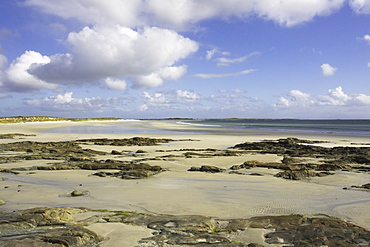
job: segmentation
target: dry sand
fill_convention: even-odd
[[[222,218],[242,218],[259,215],[300,214],[310,215],[325,214],[345,219],[370,230],[370,192],[342,189],[354,185],[361,185],[370,182],[370,173],[338,172],[333,176],[315,178],[305,181],[290,181],[272,176],[279,171],[272,169],[254,168],[249,171],[265,174],[262,176],[248,176],[222,173],[214,174],[195,172],[186,172],[191,166],[212,165],[227,168],[248,160],[271,161],[278,161],[283,158],[275,155],[245,155],[240,156],[205,158],[175,158],[168,161],[150,161],[149,164],[158,165],[169,170],[151,178],[142,180],[122,180],[117,178],[89,176],[93,171],[76,170],[72,171],[37,171],[32,174],[23,171],[19,175],[1,174],[6,180],[0,182],[0,198],[7,203],[0,209],[13,210],[44,206],[81,206],[94,209],[129,210],[167,214],[187,215],[191,214],[204,215]],[[118,147],[94,146],[94,149],[109,151],[114,149],[135,151],[140,148],[148,152],[144,157],[153,157],[161,155],[157,150],[172,150],[184,148],[206,148],[225,149],[241,142],[290,137],[331,141],[327,146],[354,145],[350,143],[360,143],[369,142],[368,137],[355,136],[315,135],[245,130],[215,129],[202,128],[163,121],[134,121],[120,122],[120,125],[125,125],[129,128],[158,130],[159,134],[92,134],[70,133],[46,133],[41,131],[57,127],[80,126],[112,126],[117,122],[95,122],[54,122],[7,124],[0,124],[0,134],[11,133],[36,134],[36,136],[28,136],[21,140],[44,141],[61,141],[82,138],[127,138],[137,136],[158,138],[189,139],[197,140],[172,142],[158,146],[142,147]],[[111,239],[104,246],[112,246],[113,241],[121,241],[126,236],[132,236],[126,240],[129,246],[137,240],[149,236],[151,231],[142,228],[117,224],[104,225],[96,224],[90,228]],[[0,164],[0,168],[24,167],[45,164],[49,161],[27,161],[22,163]],[[69,193],[74,189],[85,190],[89,192],[86,197],[69,197]],[[176,130],[175,135],[160,133],[161,130]],[[0,143],[20,141],[18,138],[13,140],[0,140]],[[182,130],[192,131],[191,134],[177,134]],[[104,155],[104,160],[110,157]],[[200,134],[193,134],[198,130]]]

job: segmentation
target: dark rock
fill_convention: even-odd
[[[361,188],[368,189],[370,189],[370,183],[369,183],[362,185]]]
[[[120,155],[123,153],[116,150],[112,150],[111,153],[113,155]]]
[[[276,230],[265,235],[266,240],[265,241],[270,244],[283,244],[291,246],[355,246],[370,245],[370,232],[365,229],[339,219],[334,218],[316,217],[311,218],[297,215],[292,215],[290,216],[273,216],[253,217],[251,220],[251,227],[264,228],[268,227]],[[256,219],[258,224],[253,224]]]
[[[17,133],[11,133],[9,134],[0,134],[0,139],[14,139],[16,137],[34,136],[37,136],[33,134],[30,134],[32,135]]]
[[[345,164],[353,163],[366,164],[370,164],[370,147],[350,147],[344,146],[329,148],[316,145],[311,145],[313,144],[322,143],[319,141],[315,141],[303,140],[295,138],[285,138],[287,139],[269,140],[258,142],[249,142],[238,144],[232,148],[237,149],[246,150],[263,153],[262,154],[268,153],[287,156],[283,159],[283,163],[289,164],[296,163],[298,161],[291,158],[293,157],[310,157],[317,158],[334,159],[334,162]]]
[[[25,210],[0,215],[0,237],[1,241],[0,246],[38,246],[42,247],[57,246],[74,246],[78,247],[89,246],[98,246],[102,239],[94,232],[80,226],[76,226],[72,215],[77,213],[88,212],[84,209],[72,208],[37,208],[33,209]]]
[[[317,173],[313,171],[309,170],[294,170],[292,171],[288,170],[290,171],[285,171],[277,173],[275,176],[276,177],[280,177],[285,179],[298,180],[305,179],[311,177],[321,177],[329,175],[332,175],[332,173],[324,172]]]
[[[196,167],[191,167],[191,168],[187,170],[190,171],[197,171],[201,172],[218,173],[226,171],[224,170],[226,169],[219,168],[215,166],[211,166],[205,165],[206,166]]]
[[[166,138],[158,139],[153,138],[137,137],[132,137],[134,138],[120,139],[109,139],[105,138],[97,139],[81,139],[77,141],[77,143],[97,145],[101,145],[120,146],[150,146],[157,145],[161,143],[167,143],[171,141],[175,141],[172,139],[164,139]]]
[[[348,190],[346,189],[355,189],[366,190],[370,190],[370,183],[369,183],[359,186],[352,185],[350,188],[346,187],[342,189]]]
[[[75,190],[71,192],[71,196],[75,197],[79,196],[83,196],[88,194],[88,192],[86,191]]]
[[[308,217],[300,215],[260,216],[244,219],[215,219],[211,217],[194,215],[157,215],[144,213],[120,211],[98,211],[102,213],[76,223],[71,215],[86,212],[90,210],[75,208],[36,208],[12,213],[0,214],[0,246],[98,246],[102,239],[93,232],[82,227],[76,225],[111,222],[130,224],[154,230],[152,237],[141,239],[135,246],[184,246],[204,247],[208,246],[223,247],[262,247],[261,243],[251,243],[244,239],[237,240],[238,232],[249,228],[270,230],[265,236],[265,242],[270,245],[299,246],[350,246],[370,246],[370,232],[365,229],[337,218],[325,217]],[[234,240],[229,240],[232,235]]]

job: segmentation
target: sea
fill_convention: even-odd
[[[202,130],[187,130],[185,127],[184,130],[178,129],[174,130],[168,129],[162,129],[147,125],[147,123],[138,121],[134,124],[126,123],[117,123],[110,126],[95,126],[91,125],[81,126],[72,126],[56,128],[45,130],[42,132],[51,133],[76,133],[85,134],[104,133],[119,134],[123,133],[138,134],[212,134],[215,128],[246,129],[253,130],[260,130],[282,132],[315,133],[341,135],[370,136],[370,120],[293,120],[289,119],[265,120],[245,120],[239,119],[235,120],[222,119],[218,120],[161,120],[157,121],[167,121],[181,125],[192,125],[202,127]]]
[[[217,128],[226,128],[258,130],[285,132],[312,133],[343,135],[370,136],[370,120],[359,119],[335,120],[298,120],[294,119],[258,120],[223,120],[194,120],[180,121],[177,123],[183,124],[194,125],[202,127]]]

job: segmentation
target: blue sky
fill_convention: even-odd
[[[211,0],[115,0],[108,1],[90,0],[7,0],[0,3],[0,116],[31,115],[46,115],[66,117],[106,117],[139,118],[190,117],[197,118],[370,118],[370,0],[235,0],[231,1]]]

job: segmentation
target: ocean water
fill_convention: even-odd
[[[145,125],[140,126],[134,126],[128,123],[118,123],[113,125],[107,126],[96,126],[92,125],[78,126],[71,126],[48,129],[41,131],[44,133],[66,133],[89,134],[169,134],[176,135],[197,134],[205,134],[209,132],[198,131],[176,130],[164,129],[149,127]]]
[[[191,120],[187,121],[182,121],[178,123],[213,128],[227,128],[248,129],[272,131],[290,132],[309,133],[317,133],[328,134],[345,135],[370,136],[370,120]]]

